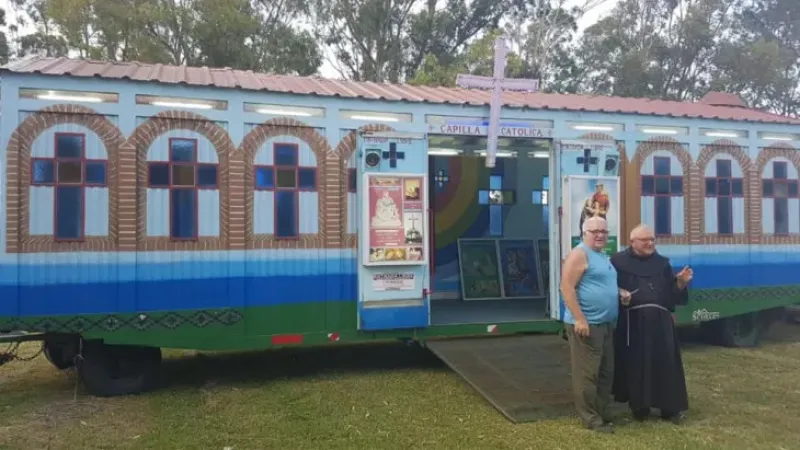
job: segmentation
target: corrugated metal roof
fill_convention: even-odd
[[[226,68],[192,67],[132,62],[113,62],[58,58],[36,57],[13,62],[0,68],[0,72],[27,73],[55,76],[92,77],[235,89],[374,100],[420,102],[488,106],[491,96],[489,92],[480,90],[337,80],[320,78],[265,74]],[[504,107],[525,108],[587,112],[617,113],[771,123],[800,124],[800,120],[743,107],[743,102],[734,94],[713,92],[697,103],[602,96],[508,92],[503,94]]]

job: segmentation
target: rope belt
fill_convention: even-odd
[[[639,305],[628,308],[626,312],[627,316],[626,331],[626,346],[630,346],[630,311],[633,310],[647,308],[655,308],[660,309],[668,313],[671,313],[668,309],[660,305],[654,304],[646,304],[642,305]]]

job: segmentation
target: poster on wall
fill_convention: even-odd
[[[497,299],[503,297],[498,251],[495,239],[459,239],[458,242],[460,275],[463,300],[478,300]]]
[[[414,273],[410,272],[405,273],[381,273],[372,275],[372,285],[373,291],[399,291],[414,290],[415,286],[415,278]]]
[[[534,241],[529,239],[499,239],[498,243],[501,265],[501,272],[504,298],[542,297],[541,276],[539,269],[539,262]]]
[[[393,174],[389,175],[375,174],[365,174],[364,185],[368,186],[364,200],[367,204],[362,210],[368,212],[364,217],[364,229],[367,233],[367,243],[365,247],[364,264],[369,265],[411,265],[424,264],[426,260],[426,226],[425,176],[418,175]]]
[[[582,225],[588,218],[597,216],[607,219],[609,233],[605,253],[610,256],[617,252],[620,226],[619,179],[615,177],[565,176],[563,203],[563,233],[570,238],[566,241],[570,247],[563,250],[563,257],[582,240]]]

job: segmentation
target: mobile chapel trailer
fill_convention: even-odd
[[[560,262],[577,238],[586,206],[601,205],[612,231],[610,251],[618,250],[633,227],[642,222],[655,227],[659,248],[677,268],[690,263],[696,273],[690,304],[675,313],[679,324],[709,322],[730,344],[755,338],[758,312],[800,301],[800,195],[798,191],[800,121],[746,108],[735,95],[712,92],[696,103],[532,93],[505,93],[495,166],[485,167],[489,92],[266,75],[234,70],[41,58],[15,62],[2,69],[2,215],[0,235],[0,330],[36,332],[54,366],[68,368],[81,351],[80,374],[90,392],[103,396],[148,390],[163,348],[240,349],[397,339],[443,342],[434,338],[559,331],[563,308],[557,290]],[[107,361],[133,362],[131,372],[115,373]]]

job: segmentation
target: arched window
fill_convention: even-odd
[[[762,217],[765,234],[783,235],[800,232],[800,202],[798,198],[798,175],[795,167],[785,160],[774,160],[765,166],[762,178],[762,194],[763,198],[762,211]]]
[[[107,204],[107,163],[105,159],[87,158],[86,149],[86,136],[82,133],[56,132],[54,138],[54,146],[52,157],[38,157],[34,155],[31,161],[31,180],[32,190],[31,203],[36,205],[39,195],[38,189],[42,189],[41,194],[49,196],[53,199],[53,207],[52,220],[31,220],[32,235],[40,234],[36,228],[47,222],[46,227],[52,227],[51,231],[56,241],[83,241],[86,235],[86,210],[94,205],[87,206],[87,202],[93,200],[94,188],[100,188],[105,194],[104,200]],[[107,221],[107,216],[98,215],[98,219]]]
[[[301,211],[313,206],[316,212],[317,196],[317,170],[315,161],[310,161],[315,157],[309,149],[302,158],[299,143],[273,143],[270,154],[257,155],[254,167],[254,187],[256,191],[254,226],[255,234],[273,234],[278,239],[298,239],[301,234],[313,234],[318,232],[318,221],[314,213],[314,220],[300,221]],[[272,209],[271,215],[273,221],[272,225],[262,222],[268,215],[264,208],[269,209],[270,205]],[[307,223],[310,228],[304,229],[303,223]],[[312,211],[308,210],[310,216]]]
[[[642,206],[642,223],[654,223],[655,232],[657,236],[663,236],[680,235],[684,233],[683,184],[682,168],[675,156],[665,152],[656,152],[660,154],[649,157],[642,168],[641,184]]]
[[[730,159],[718,158],[707,165],[705,175],[705,232],[711,234],[728,235],[744,233],[744,183],[742,171],[738,164]]]
[[[203,190],[218,190],[218,163],[198,163],[198,147],[196,139],[184,138],[169,138],[168,143],[168,157],[166,161],[148,161],[148,190],[168,192],[169,237],[173,240],[197,240],[200,234],[200,227],[198,223],[199,199],[199,192]]]

